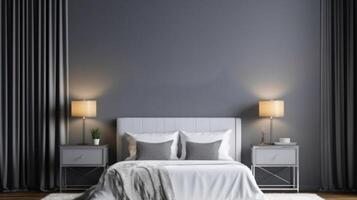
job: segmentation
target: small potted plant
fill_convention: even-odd
[[[100,132],[99,128],[93,128],[92,130],[91,128],[91,133],[94,145],[99,145],[100,141],[100,136],[101,132]]]

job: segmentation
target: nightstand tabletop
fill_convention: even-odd
[[[295,145],[252,145],[252,148],[286,148],[299,147],[299,145],[297,144]]]
[[[84,145],[68,144],[64,144],[59,146],[61,147],[59,148],[107,148],[108,146],[107,144],[101,145]]]

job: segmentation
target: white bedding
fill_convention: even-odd
[[[264,196],[258,187],[250,170],[244,165],[238,162],[232,161],[198,161],[184,160],[156,161],[127,161],[119,162],[109,167],[102,175],[97,185],[90,188],[80,196],[75,199],[80,200],[98,200],[105,199],[109,200],[113,199],[132,200],[264,200]]]
[[[241,163],[234,161],[189,161],[139,161],[142,162],[164,162],[170,178],[175,197],[176,200],[263,200],[265,197],[257,185],[255,180],[249,168]]]

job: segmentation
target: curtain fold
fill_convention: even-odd
[[[68,112],[68,44],[67,27],[68,23],[67,14],[67,0],[0,0],[0,19],[1,23],[0,38],[1,49],[0,54],[0,182],[1,191],[8,191],[35,189],[47,190],[54,189],[57,185],[57,175],[59,158],[58,145],[65,143],[68,126],[67,118]]]
[[[349,191],[357,189],[357,131],[356,127],[357,121],[357,112],[355,104],[357,100],[356,96],[357,92],[357,87],[356,60],[357,56],[356,51],[357,47],[356,42],[357,1],[353,0],[321,0],[321,140],[322,168],[321,172],[322,178],[322,188],[325,190],[340,190]]]

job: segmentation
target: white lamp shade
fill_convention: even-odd
[[[74,117],[96,117],[96,101],[94,100],[82,100],[78,101],[72,101],[71,104],[71,116]]]
[[[259,116],[262,117],[283,117],[284,115],[284,101],[280,100],[262,100],[264,101],[259,101]]]

